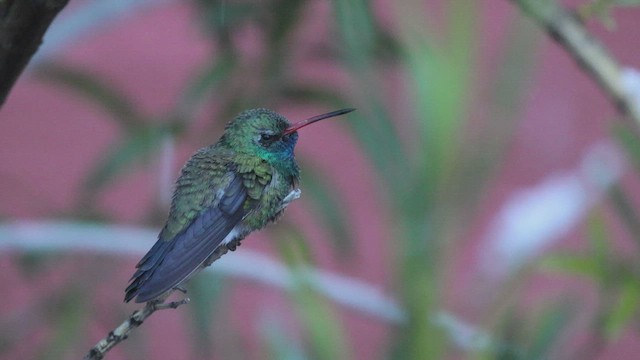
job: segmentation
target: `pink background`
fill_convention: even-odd
[[[45,83],[27,71],[20,79],[0,114],[0,215],[4,220],[63,218],[78,200],[76,191],[93,164],[121,134],[109,115],[64,88]],[[452,276],[451,295],[463,297],[452,307],[466,314],[465,298],[473,278],[469,269],[475,261],[477,249],[492,217],[513,191],[534,185],[553,172],[575,168],[589,146],[609,136],[610,127],[619,116],[597,87],[557,45],[542,37],[527,95],[508,151],[472,223],[465,226],[463,246],[456,258],[457,275]],[[172,2],[141,11],[84,35],[55,55],[55,59],[96,73],[127,95],[148,114],[162,114],[172,107],[187,80],[213,49],[194,24],[194,10],[185,3]],[[346,118],[302,130],[296,151],[302,169],[308,161],[328,175],[331,185],[345,198],[358,251],[347,263],[336,259],[325,239],[328,233],[314,220],[313,213],[304,199],[290,207],[286,215],[291,221],[303,224],[318,267],[373,283],[393,295],[390,253],[393,243],[382,207],[384,199],[377,194],[371,165],[339,122],[350,121]],[[292,310],[281,291],[240,281],[225,288],[230,294],[225,301],[231,312],[222,318],[230,323],[213,325],[218,332],[229,326],[247,337],[231,339],[248,350],[252,358],[262,358],[255,334],[266,309],[274,308],[279,316]],[[156,163],[151,163],[120,179],[101,196],[99,207],[107,211],[118,224],[148,224],[146,216],[157,199]],[[481,39],[472,114],[482,118],[487,112],[482,88],[498,70],[494,61],[503,48],[508,24],[518,15],[507,1],[481,1],[478,26]],[[110,257],[93,258],[75,255],[69,256],[91,268],[94,261],[114,261],[120,265],[107,267],[111,273],[94,271],[99,287],[97,304],[109,310],[120,309],[122,317],[92,319],[85,344],[74,345],[70,358],[78,356],[137,306],[121,303],[122,292],[138,258],[115,260]],[[5,291],[0,318],[18,315],[38,296],[65,280],[75,268],[62,265],[42,278],[28,278],[19,271],[12,256],[0,253],[1,282]],[[182,320],[187,308],[155,315],[126,342],[146,341],[150,350],[143,357],[175,360],[189,354],[189,331]],[[352,353],[359,359],[380,359],[394,327],[335,306],[345,325]],[[610,32],[595,24],[589,27],[622,64],[640,69],[639,10],[615,11],[617,30]],[[205,113],[178,144],[175,173],[194,150],[217,139],[221,132],[202,134],[212,120],[222,124],[229,119],[209,119]],[[608,347],[599,359],[631,358],[640,351],[637,331],[629,331],[619,340]],[[326,26],[332,15],[329,3],[318,3],[305,15],[310,19],[304,35],[326,34]],[[567,290],[567,280],[532,279],[532,296],[550,300]],[[277,250],[262,234],[253,234],[239,251],[247,247],[276,256]],[[333,109],[290,107],[276,110],[293,120]],[[339,82],[347,75],[327,67],[303,70],[311,77],[328,77]],[[584,247],[579,229],[561,242],[560,247]],[[12,349],[8,358],[28,358],[35,355],[27,344]],[[116,347],[108,358],[124,359],[123,346]],[[571,282],[568,289],[584,292],[585,284]],[[399,104],[395,116],[406,119]],[[251,34],[246,34],[248,48],[252,40]]]

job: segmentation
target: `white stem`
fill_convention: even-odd
[[[157,235],[157,230],[138,227],[55,221],[34,222],[30,221],[17,221],[0,224],[0,251],[18,250],[23,251],[83,251],[140,257],[153,245]],[[390,323],[399,324],[404,322],[405,316],[403,311],[394,300],[385,295],[379,288],[356,279],[316,269],[310,268],[304,272],[310,284],[320,293],[339,304]],[[223,257],[206,270],[255,281],[272,286],[288,290],[294,287],[296,278],[289,268],[275,260],[249,249],[244,249]]]

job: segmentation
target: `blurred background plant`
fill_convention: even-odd
[[[51,31],[54,47],[65,48],[55,40],[78,36],[78,28],[95,31],[153,12],[180,8],[207,47],[201,62],[190,70],[170,106],[148,109],[139,99],[145,95],[122,90],[111,77],[44,48],[32,69],[36,82],[55,92],[67,92],[107,120],[119,135],[86,166],[67,206],[26,212],[28,217],[65,220],[57,238],[72,237],[79,226],[105,226],[106,236],[87,239],[84,248],[108,254],[69,252],[50,239],[52,228],[43,228],[46,246],[10,251],[34,222],[17,232],[13,226],[19,215],[7,202],[1,209],[0,245],[4,242],[0,263],[24,284],[5,284],[30,300],[21,306],[15,302],[1,310],[0,353],[4,357],[49,359],[78,357],[132,310],[119,302],[125,279],[147,242],[126,256],[109,254],[109,224],[133,223],[159,229],[165,218],[173,180],[184,157],[180,149],[191,151],[216,139],[227,121],[243,109],[268,106],[293,119],[347,106],[359,109],[327,130],[311,129],[301,135],[298,157],[302,168],[303,205],[264,232],[290,275],[286,281],[288,300],[255,285],[233,282],[241,270],[199,276],[188,285],[192,303],[175,313],[159,313],[109,356],[115,358],[179,358],[370,359],[433,359],[462,357],[496,359],[594,358],[640,348],[638,341],[620,345],[618,339],[637,336],[640,283],[637,242],[640,229],[636,200],[637,179],[624,164],[640,165],[637,126],[620,118],[603,125],[603,119],[582,118],[580,123],[612,129],[609,142],[601,129],[560,164],[529,164],[539,172],[504,186],[511,165],[528,159],[517,155],[518,121],[531,107],[534,78],[543,33],[503,1],[392,2],[336,1],[325,3],[299,0],[249,1],[195,0],[189,3],[111,0],[75,4]],[[338,282],[320,282],[317,268],[327,268],[347,278],[364,277],[373,288],[385,289],[384,306],[355,315],[335,302]],[[140,221],[127,220],[104,201],[117,188],[150,190]],[[580,16],[596,28],[601,18],[612,32],[615,18],[610,11],[616,5],[636,5],[633,1],[575,1]],[[18,177],[3,170],[3,196],[44,206],[45,193],[20,187]],[[374,215],[361,215],[368,205],[350,204],[362,194],[370,196]],[[266,304],[258,316],[232,315],[256,303]],[[567,113],[534,109],[534,117],[551,117],[546,124]],[[54,111],[37,120],[44,127],[56,127]],[[363,308],[367,298],[352,297],[351,309]],[[561,238],[570,245],[545,255]],[[145,169],[145,180],[129,181],[140,169]],[[587,77],[568,62],[563,69]],[[598,107],[611,116],[613,112],[602,100]],[[552,149],[539,156],[563,157]],[[500,13],[499,30],[489,30]],[[115,50],[119,57],[127,58],[126,50]],[[541,129],[541,137],[558,129]],[[561,131],[555,140],[573,134]],[[589,94],[604,98],[594,87]],[[639,57],[627,60],[640,67]],[[230,256],[239,258],[246,246]],[[500,34],[500,39],[488,39],[488,34]]]

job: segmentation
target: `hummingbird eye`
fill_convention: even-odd
[[[268,146],[280,137],[276,134],[270,133],[265,133],[267,132],[260,134],[260,141],[261,145],[266,146]]]

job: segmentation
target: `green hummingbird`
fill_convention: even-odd
[[[174,289],[185,291],[181,286],[199,270],[209,265],[230,250],[234,251],[247,234],[264,227],[278,218],[292,201],[300,197],[301,191],[297,188],[299,169],[294,158],[294,148],[298,138],[297,129],[321,120],[345,114],[355,110],[350,108],[326,113],[292,124],[282,115],[267,109],[256,109],[244,111],[226,125],[224,135],[214,144],[200,149],[185,164],[176,183],[168,218],[154,245],[139,262],[126,290],[124,301],[128,302],[133,298],[139,303],[151,301],[162,302]]]

